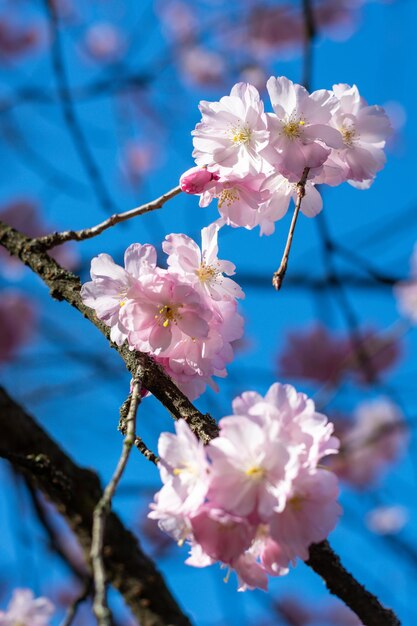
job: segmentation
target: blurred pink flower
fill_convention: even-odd
[[[42,38],[42,34],[40,29],[36,24],[26,25],[26,26],[14,24],[11,20],[1,16],[0,21],[0,61],[7,62],[12,61],[25,54],[33,52],[34,48],[38,47]]]
[[[5,290],[1,292],[0,303],[0,364],[5,363],[13,359],[19,349],[32,339],[35,330],[36,322],[35,308],[32,302],[18,291]]]
[[[179,56],[179,68],[184,79],[189,82],[195,83],[198,85],[217,85],[221,83],[226,73],[227,67],[223,56],[217,52],[205,49],[200,46],[193,46],[183,49]]]
[[[126,39],[122,31],[113,24],[104,22],[97,22],[88,27],[83,42],[83,48],[91,58],[100,63],[113,62],[119,59],[124,54],[126,47]]]
[[[335,384],[340,381],[345,369],[348,356],[350,352],[349,346],[343,337],[331,334],[327,328],[318,324],[309,329],[289,332],[287,336],[287,344],[278,359],[278,367],[280,374],[288,378],[294,378],[311,380],[321,383],[331,383]]]
[[[344,433],[338,433],[341,440],[340,452],[337,458],[331,457],[328,461],[329,466],[339,477],[358,489],[366,489],[375,486],[392,465],[397,462],[405,453],[409,439],[409,434],[406,423],[400,409],[391,401],[382,397],[369,401],[362,402],[356,409],[353,416],[354,420],[353,425],[344,429]]]
[[[407,523],[409,519],[409,510],[402,506],[397,505],[395,506],[380,506],[369,511],[366,516],[366,524],[369,529],[376,534],[383,535],[395,534],[401,531]]]
[[[32,199],[20,198],[9,202],[0,209],[0,219],[17,230],[30,237],[37,237],[53,231],[53,227],[51,227],[44,222],[38,205]],[[18,258],[12,256],[2,247],[0,247],[0,273],[9,278],[16,278],[23,270],[24,266]],[[77,254],[72,247],[65,244],[48,252],[50,256],[67,269],[72,269],[76,267],[79,259]]]
[[[48,599],[43,597],[35,598],[31,589],[15,589],[6,611],[0,611],[0,626],[15,626],[19,624],[26,626],[47,626],[54,610],[54,607]]]

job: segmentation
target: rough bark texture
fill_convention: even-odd
[[[55,505],[58,511],[65,517],[78,539],[85,553],[87,563],[89,559],[94,508],[102,495],[99,479],[93,471],[79,467],[65,453],[25,411],[0,387],[0,429],[2,433],[0,455],[6,458],[23,473],[29,475],[36,485]],[[109,581],[121,594],[142,626],[191,626],[189,619],[184,615],[169,591],[163,578],[152,562],[142,551],[136,538],[125,528],[116,514],[110,513],[107,519],[103,551],[106,571]]]

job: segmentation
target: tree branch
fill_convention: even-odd
[[[133,389],[128,414],[126,418],[126,434],[123,443],[122,452],[113,475],[94,511],[93,520],[91,555],[95,588],[93,609],[100,626],[111,626],[111,619],[106,597],[106,576],[103,558],[104,536],[107,517],[111,509],[112,501],[116,490],[127,464],[130,453],[135,440],[136,420],[136,413],[141,400],[140,396],[141,386],[137,379],[133,385]]]
[[[118,214],[114,214],[102,222],[92,227],[83,229],[77,231],[71,230],[53,233],[42,236],[36,239],[45,251],[71,240],[80,241],[94,237],[100,234],[107,229],[115,225],[137,216],[147,213],[160,208],[169,200],[181,193],[181,188],[177,186],[160,197],[150,202],[125,212]]]
[[[286,244],[279,269],[273,274],[272,283],[276,290],[280,289],[286,273],[294,232],[301,205],[302,200],[305,195],[305,186],[310,168],[306,167],[303,172],[302,176],[296,187],[297,191],[297,200],[287,238]]]
[[[309,550],[309,558],[306,562],[314,571],[322,577],[329,591],[344,601],[357,615],[365,626],[400,626],[400,622],[392,611],[383,607],[375,596],[366,590],[342,565],[339,558],[334,552],[326,540],[318,544],[313,544]]]
[[[55,505],[57,509],[66,519],[79,541],[88,560],[91,546],[93,515],[96,504],[103,495],[97,475],[92,471],[78,467],[34,420],[0,387],[0,424],[3,448],[0,453],[22,472],[31,477],[37,486]],[[150,559],[142,552],[137,540],[122,524],[117,515],[112,512],[108,516],[104,536],[104,562],[109,581],[121,594],[142,626],[190,626],[190,621],[181,611],[168,589],[164,580]],[[36,460],[40,459],[48,459],[48,463],[43,463],[35,472]],[[61,476],[65,476],[66,482],[62,483]]]

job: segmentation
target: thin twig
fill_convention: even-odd
[[[94,582],[94,598],[93,609],[100,626],[111,626],[111,616],[107,605],[106,590],[106,576],[103,558],[104,537],[106,518],[111,508],[112,499],[126,467],[131,450],[135,440],[136,413],[141,400],[140,395],[141,385],[138,380],[134,380],[129,412],[126,419],[126,435],[123,442],[122,452],[114,473],[94,511],[93,520],[91,554]]]
[[[116,207],[109,193],[89,147],[76,113],[64,60],[63,47],[60,34],[57,9],[53,0],[44,0],[49,20],[49,30],[51,41],[51,61],[57,85],[59,99],[67,128],[100,206],[106,214],[115,212]]]
[[[306,167],[303,172],[301,179],[297,184],[297,200],[288,234],[285,248],[279,268],[274,274],[272,279],[272,283],[276,290],[280,289],[286,273],[291,246],[297,220],[301,206],[302,200],[305,194],[305,186],[310,168]]]
[[[142,438],[137,435],[135,435],[134,445],[145,458],[150,461],[156,465],[159,461],[159,457],[149,449],[142,439]],[[121,435],[126,436],[127,430],[127,425],[126,420],[130,409],[131,403],[131,393],[124,402],[120,408],[120,417],[119,421],[118,430],[123,434]]]
[[[73,621],[76,616],[78,609],[83,602],[89,597],[92,592],[92,578],[87,578],[85,583],[80,593],[74,600],[68,608],[67,612],[60,626],[71,626]]]
[[[151,202],[147,203],[122,213],[112,215],[107,219],[100,223],[92,227],[83,229],[77,231],[71,230],[48,234],[37,238],[36,241],[46,250],[62,244],[71,240],[80,241],[94,237],[100,234],[107,229],[115,225],[137,216],[147,213],[160,208],[169,200],[181,193],[181,188],[177,186]]]

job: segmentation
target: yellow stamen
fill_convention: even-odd
[[[197,271],[196,269],[196,274],[201,282],[204,283],[210,282],[217,276],[218,272],[215,267],[211,265],[206,265],[203,261]]]
[[[253,466],[246,470],[245,473],[246,475],[255,479],[263,478],[264,474],[264,469],[260,467],[256,466]]]
[[[221,193],[218,199],[218,207],[221,208],[225,203],[227,207],[230,207],[235,201],[239,200],[239,196],[238,191],[234,188],[230,188],[232,189],[224,189]]]
[[[234,144],[240,145],[244,145],[250,142],[251,136],[251,129],[247,126],[242,127],[238,126],[233,128],[231,132],[231,137]]]

